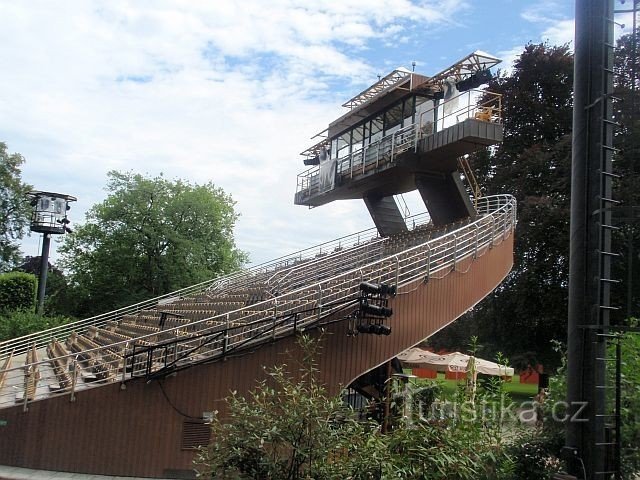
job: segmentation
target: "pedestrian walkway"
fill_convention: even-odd
[[[9,466],[0,466],[0,480],[44,480],[48,479],[63,480],[143,480],[138,477],[110,476],[65,472],[61,472],[29,469]]]

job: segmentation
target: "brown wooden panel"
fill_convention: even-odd
[[[256,380],[265,378],[264,368],[300,357],[294,337],[287,337],[239,356],[178,372],[176,376],[147,384],[143,379],[126,382],[124,390],[119,383],[79,392],[74,403],[64,396],[33,402],[25,413],[20,406],[0,410],[0,419],[8,423],[0,428],[0,464],[40,469],[128,476],[159,477],[190,469],[194,451],[181,449],[184,422],[202,417],[203,412],[217,410],[224,414],[224,399],[232,389],[242,393],[255,386]],[[322,377],[331,393],[335,393],[363,373],[387,361],[403,350],[414,345],[457,318],[483,298],[498,285],[511,268],[513,260],[513,235],[472,262],[460,262],[455,271],[440,279],[432,278],[426,283],[419,281],[401,288],[398,296],[390,302],[395,312],[389,323],[393,330],[390,336],[362,335],[348,338],[346,321],[328,325],[319,364]]]

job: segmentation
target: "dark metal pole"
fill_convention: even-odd
[[[634,122],[637,117],[637,107],[636,86],[638,79],[638,61],[637,38],[638,34],[637,25],[637,10],[640,5],[639,0],[634,0],[633,5],[632,21],[631,70],[630,119],[628,120],[632,130],[630,137],[630,143],[627,154],[631,156],[629,160],[629,177],[633,179],[635,172],[636,151],[635,147]],[[633,259],[634,255],[635,227],[633,207],[631,209],[629,227],[629,234],[627,248],[627,292],[626,319],[633,317],[634,294],[633,296]],[[629,206],[632,207],[634,198],[632,193],[629,194]]]
[[[615,399],[615,410],[618,414],[615,419],[615,437],[616,447],[614,456],[615,480],[622,480],[621,462],[622,454],[622,438],[621,399],[621,391],[622,387],[621,382],[622,355],[621,351],[622,347],[621,343],[623,339],[617,338],[615,342],[615,361],[616,365],[615,378],[615,386],[616,390]]]
[[[52,234],[46,233],[43,236],[43,242],[41,255],[40,270],[37,298],[37,306],[36,313],[40,314],[44,314],[44,301],[48,270],[48,263],[51,235]]]
[[[605,365],[602,360],[606,355],[606,343],[603,334],[609,321],[610,243],[610,213],[611,181],[611,130],[605,119],[610,118],[610,92],[612,60],[612,27],[613,0],[576,0],[574,66],[574,98],[572,156],[570,250],[567,370],[567,397],[570,419],[567,424],[566,441],[570,473],[583,479],[583,465],[588,480],[600,478],[605,468],[604,403]]]

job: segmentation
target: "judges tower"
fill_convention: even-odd
[[[431,78],[399,67],[344,104],[349,111],[333,122],[320,135],[322,140],[303,152],[304,164],[311,167],[298,175],[295,204],[315,207],[340,199],[363,199],[381,236],[387,236],[407,230],[406,224],[393,196],[418,189],[435,226],[475,217],[475,208],[461,180],[459,165],[464,165],[465,155],[502,141],[501,95],[475,89],[491,79],[490,68],[499,63],[499,58],[477,50]]]

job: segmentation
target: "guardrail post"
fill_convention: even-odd
[[[507,219],[508,217],[506,211],[504,215],[502,215],[503,219],[503,233],[502,237],[503,241],[506,239],[507,229]]]
[[[457,260],[457,255],[458,239],[456,234],[453,234],[454,242],[453,260],[453,264],[454,270],[455,272]]]
[[[274,302],[273,318],[272,329],[272,339],[275,340],[276,338],[276,329],[277,309],[277,298]]]
[[[350,166],[350,178],[353,178],[353,168],[354,164],[353,160],[353,156],[352,155],[352,160]]]
[[[477,224],[475,224],[474,227],[475,227],[474,244],[474,251],[473,258],[476,259],[478,254],[479,231],[479,228]]]
[[[399,259],[397,255],[394,255],[395,263],[395,284],[397,290],[399,283]]]
[[[391,142],[390,162],[391,164],[394,160],[395,144],[395,142],[396,133],[395,131],[392,135]]]
[[[70,402],[75,402],[76,398],[75,396],[75,392],[77,381],[77,360],[74,358],[69,368],[69,370],[72,376],[71,390],[70,397]]]
[[[494,214],[492,212],[491,217],[492,224],[491,227],[491,232],[490,247],[488,248],[492,249],[494,245],[495,229],[495,223],[496,223]]]
[[[430,275],[431,252],[431,247],[427,242],[427,256],[426,273],[424,281],[426,283],[429,281]]]
[[[229,341],[230,318],[230,316],[227,312],[226,316],[225,333],[223,338],[223,342],[222,355],[225,355],[228,349]]]
[[[122,390],[126,389],[125,384],[126,375],[127,361],[127,353],[129,345],[129,342],[126,342],[124,347],[123,356],[122,376],[121,383],[121,388]]]
[[[317,308],[318,310],[317,319],[320,320],[322,311],[322,307],[323,293],[322,287],[320,284],[318,294]]]
[[[27,412],[28,410],[28,393],[30,381],[31,373],[30,369],[28,365],[25,365],[25,374],[24,387],[23,408],[23,412]]]

